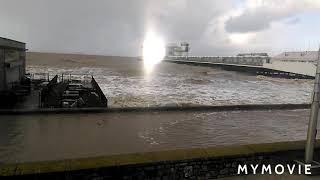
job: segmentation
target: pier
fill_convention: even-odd
[[[25,55],[20,59],[16,56],[12,57],[22,62],[18,64],[12,63],[8,57],[0,60],[7,63],[1,71],[5,73],[6,84],[1,86],[4,98],[9,93],[21,95],[27,103],[0,110],[1,127],[0,128],[1,142],[0,155],[0,177],[43,179],[177,179],[204,179],[237,176],[237,167],[242,164],[295,164],[295,160],[302,160],[307,119],[310,112],[310,104],[256,104],[250,103],[243,105],[224,104],[215,106],[177,103],[171,106],[167,104],[163,106],[143,107],[107,108],[107,100],[102,90],[93,77],[76,79],[63,73],[50,78],[50,74],[46,73],[44,79],[35,80],[35,74],[25,74]],[[292,78],[312,78],[312,75],[298,73],[266,67],[265,64],[272,64],[269,57],[262,53],[248,55],[244,54],[227,57],[208,57],[178,56],[165,59],[170,62],[206,66],[214,66],[226,69],[249,73]],[[13,54],[15,48],[5,46],[1,52],[8,55]],[[80,98],[88,102],[103,102],[98,106],[94,103],[84,106]],[[11,71],[22,70],[18,78]],[[178,51],[182,53],[189,47],[184,43],[184,48]],[[26,48],[21,48],[19,53],[24,55]],[[218,69],[202,68],[212,72]],[[183,79],[179,82],[190,82],[190,79]],[[319,160],[318,155],[314,155],[314,160]],[[315,146],[318,153],[319,141]],[[15,77],[13,84],[9,77]],[[185,71],[186,75],[190,73],[189,69]],[[213,86],[206,91],[211,92]],[[103,79],[109,76],[103,74]],[[204,98],[214,98],[212,95]],[[14,84],[15,88],[7,85]],[[253,86],[249,91],[258,87]],[[220,82],[225,84],[225,79]],[[212,76],[206,77],[211,80]],[[176,85],[177,81],[171,83]]]
[[[237,71],[258,75],[270,76],[275,77],[291,78],[310,79],[314,79],[315,70],[315,66],[311,63],[299,62],[280,62],[276,61],[271,63],[271,58],[267,56],[224,56],[226,57],[218,56],[170,56],[165,58],[165,61],[174,63],[194,65],[201,66],[207,66],[218,67],[224,69],[224,70]]]

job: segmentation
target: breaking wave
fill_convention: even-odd
[[[269,103],[273,104],[284,103],[306,103],[310,101],[310,95],[312,88],[312,80],[297,80],[279,79],[260,76],[248,78],[245,76],[234,78],[229,76],[235,76],[229,72],[212,70],[212,72],[206,71],[205,73],[191,72],[187,74],[178,72],[166,73],[159,72],[154,76],[147,78],[141,75],[129,75],[120,73],[107,67],[81,67],[77,68],[69,67],[63,68],[43,66],[29,66],[27,70],[31,73],[70,74],[89,74],[94,76],[103,91],[109,100],[109,105],[113,107],[137,107],[160,106],[180,106],[203,105],[251,104],[256,104]]]

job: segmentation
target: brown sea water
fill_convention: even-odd
[[[64,159],[126,153],[164,150],[169,149],[203,147],[237,144],[246,144],[301,140],[305,140],[309,110],[274,110],[272,111],[243,111],[221,112],[185,112],[181,111],[173,112],[142,112],[83,114],[53,114],[31,115],[0,115],[0,162],[14,162]],[[143,68],[143,63],[134,58],[70,55],[28,53],[28,71],[32,73],[47,72],[52,73],[93,74],[109,100],[112,107],[136,106],[137,107],[174,105],[178,106],[201,105],[287,103],[305,103],[309,102],[312,85],[312,80],[297,80],[281,79],[250,75],[206,67],[202,67],[168,63],[160,63],[152,74],[146,75]]]
[[[114,154],[153,151],[184,148],[209,147],[236,144],[250,144],[287,141],[302,140],[306,138],[307,123],[309,110],[274,110],[272,111],[243,111],[221,112],[185,112],[181,111],[173,112],[108,113],[88,114],[55,114],[7,116],[1,115],[0,137],[0,162],[38,161],[100,156]]]
[[[214,105],[237,104],[266,104],[289,103],[309,103],[313,80],[305,80],[283,79],[249,75],[237,72],[220,70],[216,68],[195,66],[164,62],[157,65],[152,73],[146,74],[144,69],[143,62],[136,59],[138,58],[77,55],[49,54],[32,53],[28,55],[28,72],[32,73],[69,74],[89,74],[94,76],[103,91],[109,100],[111,107],[131,107],[162,106]]]

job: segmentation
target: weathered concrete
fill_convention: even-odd
[[[303,157],[304,141],[297,141],[293,142],[282,142],[261,144],[239,145],[190,149],[183,149],[166,151],[115,155],[99,157],[53,161],[12,164],[1,164],[0,169],[0,176],[15,176],[15,178],[66,179],[92,179],[96,178],[109,179],[201,179],[205,179],[232,176],[237,175],[237,168],[239,164],[263,164],[265,163],[273,165],[278,163],[287,164],[292,164],[294,159],[298,159]],[[320,143],[319,141],[316,146],[319,147]]]
[[[241,105],[207,106],[176,106],[154,107],[136,107],[114,108],[78,108],[74,109],[70,108],[51,108],[19,109],[0,109],[0,115],[10,114],[14,115],[35,114],[41,114],[54,113],[52,114],[61,113],[107,113],[130,112],[141,112],[164,111],[220,111],[224,111],[247,110],[284,110],[305,109],[309,109],[311,104],[249,104],[247,105]]]
[[[263,66],[264,63],[269,63],[270,61],[270,57],[266,56],[170,56],[165,58],[168,60],[188,61],[204,62],[213,63],[233,64],[240,65],[262,66]]]
[[[278,77],[293,78],[297,78],[310,79],[314,78],[315,71],[315,67],[313,63],[299,62],[287,62],[273,61],[271,64],[269,57],[251,57],[241,56],[239,57],[176,57],[172,58],[172,57],[165,59],[165,61],[170,62],[185,64],[204,66],[209,66],[220,67],[226,70],[239,71],[248,73],[252,74],[265,75],[269,75]]]
[[[10,91],[13,88],[14,84],[20,84],[23,79],[25,75],[26,62],[26,52],[25,54],[26,48],[26,44],[24,43],[0,37],[0,93],[2,93],[6,91]]]

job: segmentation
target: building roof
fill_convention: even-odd
[[[0,38],[1,39],[14,42],[23,44],[27,44],[26,43],[19,41],[7,38],[1,37]]]
[[[313,61],[311,62],[317,61],[318,57],[318,51],[299,51],[295,52],[284,52],[280,54],[273,57],[272,56],[272,60],[285,61]]]
[[[17,49],[26,50],[26,44],[23,42],[18,41],[6,38],[0,37],[0,47],[5,48]]]

